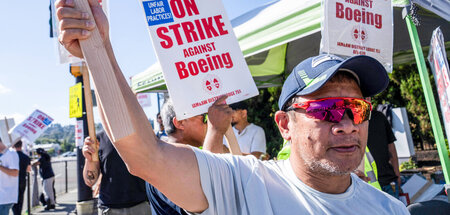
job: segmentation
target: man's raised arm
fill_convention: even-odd
[[[208,208],[208,203],[201,187],[198,164],[193,150],[189,147],[164,143],[156,138],[146,116],[128,85],[117,63],[109,40],[107,19],[96,0],[89,0],[90,6],[110,62],[113,69],[106,76],[117,82],[119,90],[112,97],[118,99],[108,99],[109,94],[97,89],[99,104],[99,108],[103,126],[126,165],[130,173],[144,179],[153,185],[175,203],[183,208],[192,212],[200,212]],[[56,2],[57,14],[59,19],[60,33],[59,41],[75,56],[82,57],[79,40],[89,39],[96,25],[90,20],[89,14],[76,8],[73,0],[60,0]],[[130,134],[116,139],[112,127],[115,117],[104,109],[122,107],[120,111],[125,112],[132,126]],[[126,104],[116,104],[117,101],[122,101]],[[95,84],[97,88],[102,85]],[[91,59],[86,59],[89,64]]]

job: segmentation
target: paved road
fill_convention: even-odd
[[[50,214],[68,214],[68,212],[75,209],[75,204],[77,200],[77,178],[76,157],[69,157],[67,158],[52,158],[52,165],[55,175],[55,190],[56,194],[57,208]],[[24,204],[23,207],[22,214],[26,213],[27,209],[27,190],[25,190]],[[41,179],[39,175],[37,176],[39,193],[42,193],[42,188]],[[32,172],[30,175],[31,180],[30,182],[30,186],[33,186],[34,181],[35,177]],[[41,206],[36,206],[32,211],[33,215],[35,210],[40,211],[45,209]],[[66,176],[66,166],[67,168],[67,179]],[[66,178],[67,180],[67,189],[66,186]],[[31,204],[33,208],[33,204],[31,203]],[[29,194],[32,196],[32,193]]]
[[[77,190],[75,189],[68,192],[69,193],[60,194],[58,197],[58,201],[55,210],[45,211],[43,206],[38,206],[32,209],[32,214],[35,215],[42,215],[46,214],[57,215],[72,215],[76,214],[75,210],[76,206],[77,196]]]

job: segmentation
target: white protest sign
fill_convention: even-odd
[[[76,147],[82,147],[84,144],[84,133],[83,120],[77,120],[77,122],[75,126],[75,143]]]
[[[11,130],[10,129],[10,134],[13,136],[18,136],[26,139],[30,142],[34,142],[49,126],[53,121],[51,117],[39,110],[35,110],[32,114],[21,123],[17,125]]]
[[[388,71],[392,71],[393,35],[393,12],[390,0],[381,0],[377,1],[371,0],[324,0],[324,19],[322,27],[321,53],[322,52],[346,56],[363,55],[371,56],[381,62]]]
[[[57,47],[59,55],[59,62],[60,64],[71,63],[79,63],[83,60],[71,54],[58,42]],[[51,9],[52,15],[51,13],[52,19],[52,26],[53,32],[57,35],[56,38],[58,38],[59,34],[59,25],[58,23],[59,21],[56,15],[56,11],[55,4],[56,0],[51,0]],[[107,16],[108,18],[109,16],[108,4],[108,0],[98,0],[98,1],[102,7],[103,10]]]
[[[15,124],[14,119],[10,118],[12,119],[3,118],[5,119],[0,119],[0,138],[1,138],[3,143],[6,147],[10,147],[13,143],[11,143],[15,140],[13,138],[9,136],[8,132]]]
[[[136,96],[138,101],[142,108],[143,107],[147,107],[151,106],[151,94],[149,93],[138,93]]]
[[[209,106],[221,96],[225,94],[229,96],[226,102],[233,103],[258,95],[258,91],[240,49],[232,27],[225,12],[222,2],[218,0],[140,0],[143,7],[151,38],[164,74],[165,81],[171,98],[173,99],[175,111],[178,119],[185,119],[206,112]]]
[[[433,72],[438,93],[438,95],[441,107],[442,118],[444,122],[444,127],[448,138],[450,134],[450,72],[446,54],[445,49],[445,41],[441,30],[438,28],[433,31],[433,35],[431,41],[431,47],[428,58],[431,67]]]

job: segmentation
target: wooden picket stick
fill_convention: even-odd
[[[93,145],[95,149],[95,151],[98,151],[99,146],[98,143],[96,136],[95,127],[95,123],[93,113],[93,107],[92,94],[90,84],[89,71],[84,62],[83,61],[81,68],[82,75],[83,79],[84,88],[85,104],[86,116],[88,128],[88,133],[90,138],[94,143]],[[99,158],[98,153],[94,153],[92,156],[92,161],[99,161]]]
[[[132,119],[129,118],[129,110],[125,102],[125,98],[122,96],[122,92],[115,74],[113,66],[109,58],[98,28],[96,27],[91,33],[89,39],[79,41],[85,59],[88,67],[91,72],[96,91],[103,96],[97,98],[98,102],[103,110],[105,116],[104,122],[109,129],[109,136],[113,142],[115,142],[122,138],[127,137],[135,133],[135,129],[133,126]],[[95,22],[91,9],[87,0],[75,0],[75,8],[88,13],[91,21]]]
[[[9,126],[8,120],[6,116],[5,117],[5,124],[7,131],[8,136],[11,146],[13,146],[12,138],[10,133],[9,132],[10,129]]]
[[[230,125],[228,129],[225,134],[225,137],[229,147],[231,154],[236,155],[242,155],[242,153],[238,144],[237,139],[234,133],[232,126]]]

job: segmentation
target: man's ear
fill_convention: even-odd
[[[241,119],[248,119],[248,117],[247,113],[248,113],[246,109],[242,109],[240,110],[239,111],[239,115]]]
[[[184,120],[180,120],[180,121],[176,119],[178,118],[174,117],[172,120],[173,123],[176,129],[183,130],[184,130]]]
[[[288,125],[290,120],[289,117],[288,113],[283,111],[277,111],[274,118],[281,135],[285,140],[289,140],[291,139],[290,135],[290,131]]]

